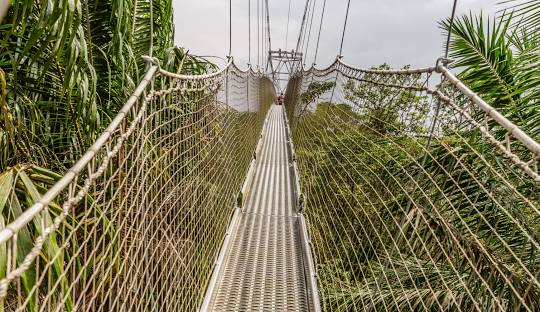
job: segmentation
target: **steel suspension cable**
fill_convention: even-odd
[[[251,66],[251,0],[248,0],[248,66]]]
[[[317,60],[320,37],[322,29],[323,21],[325,12],[326,0],[324,0],[323,3],[322,11],[321,16],[319,28],[317,37],[317,41],[316,46],[314,58],[313,65],[316,65],[316,60]]]
[[[454,0],[453,5],[450,21],[449,26],[446,43],[445,48],[445,58],[448,58],[449,51],[450,45],[451,35],[453,28],[454,20],[456,11],[457,3],[458,0]]]
[[[306,18],[306,17],[308,13],[308,9],[310,1],[311,0],[306,0],[304,11],[301,23],[298,37],[295,51],[298,52],[300,52],[300,46],[304,29]],[[298,61],[299,65],[301,66],[302,61]]]
[[[456,10],[458,0],[454,0],[451,15],[450,21],[445,47],[445,53],[443,63],[448,62],[448,56],[450,45],[451,35],[453,27]],[[426,143],[426,149],[431,145],[434,133],[433,133],[437,124],[439,116],[440,107],[437,105],[434,118],[433,119],[431,128],[428,140]],[[443,75],[441,78],[441,84],[443,84],[446,77]],[[423,164],[426,160],[428,155],[424,155]]]
[[[232,0],[229,0],[229,45],[228,56],[230,57],[232,56],[231,52],[232,54]]]
[[[257,65],[259,69],[261,66],[260,59],[260,20],[259,16],[260,6],[260,1],[262,0],[257,0]]]
[[[262,40],[261,45],[262,51],[261,55],[262,59],[261,58],[262,67],[263,71],[266,70],[266,65],[267,59],[266,54],[267,52],[266,47],[267,41],[266,37],[267,35],[266,28],[265,7],[265,0],[262,0],[261,7],[261,28]]]
[[[350,0],[348,0],[347,5],[346,11],[343,28],[341,40],[339,52],[339,54],[337,55],[341,56],[344,42],[344,38],[346,30],[347,23],[349,11],[350,5]]]
[[[307,33],[307,37],[305,47],[304,60],[307,61],[309,48],[309,44],[311,36],[311,32],[313,21],[315,14],[316,4],[317,0],[313,0],[313,3],[311,13],[310,21],[309,25],[309,29]]]
[[[338,54],[338,58],[339,60],[342,56],[342,51],[343,47],[344,39],[348,17],[349,10],[350,6],[350,0],[348,0],[347,5],[345,17],[344,21],[342,34],[339,52]],[[340,73],[338,72],[336,72],[336,74],[333,88],[332,89],[332,93],[330,99],[331,102],[333,99],[335,90],[336,82]]]
[[[309,5],[307,14],[306,19],[306,23],[303,31],[302,38],[299,51],[303,53],[302,58],[303,64],[302,62],[302,66],[305,61],[306,56],[305,53],[305,49],[304,49],[307,38],[308,29],[308,25],[310,18],[312,10],[313,4],[316,1],[314,0],[310,0],[310,4]]]
[[[289,0],[288,7],[287,21],[286,32],[285,49],[286,50],[287,50],[288,44],[288,36],[289,30],[290,14],[291,4],[291,0]]]
[[[271,41],[270,24],[269,9],[268,0],[265,0],[266,10],[267,29],[268,42],[267,61],[268,62],[267,66],[270,65],[270,68],[273,72],[273,69],[271,61],[269,58],[270,57],[271,45]]]

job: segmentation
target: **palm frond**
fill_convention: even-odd
[[[452,29],[452,38],[450,44],[450,57],[455,60],[454,66],[464,70],[460,74],[460,78],[470,87],[498,108],[511,107],[516,105],[516,99],[525,91],[514,85],[514,76],[512,71],[513,57],[513,52],[510,42],[507,37],[510,21],[506,21],[485,19],[483,15],[475,16],[471,14],[457,18]],[[448,31],[450,22],[447,20],[440,23],[442,29]]]
[[[537,31],[540,27],[540,0],[507,0],[499,3],[499,5],[506,7],[502,12],[502,17],[512,19],[511,14],[512,14],[515,20],[513,23],[514,25],[518,25],[525,28],[531,32]]]

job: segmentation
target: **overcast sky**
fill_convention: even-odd
[[[449,0],[351,0],[348,23],[343,50],[344,61],[352,65],[367,67],[387,63],[394,67],[400,67],[407,64],[414,66],[423,66],[434,65],[435,61],[442,53],[442,47],[445,39],[438,27],[438,21],[450,15],[453,1]],[[176,45],[189,49],[192,54],[225,57],[228,53],[229,39],[229,12],[227,0],[173,0],[176,32],[175,37]],[[232,53],[237,64],[244,68],[248,60],[248,4],[251,3],[251,63],[257,65],[257,4],[263,5],[264,0],[232,0]],[[291,0],[289,31],[287,37],[287,17],[289,0],[269,0],[271,43],[273,49],[295,49],[305,4],[305,0]],[[326,67],[333,61],[338,53],[347,0],[327,0],[317,60],[318,68]],[[471,12],[493,15],[500,9],[496,4],[499,0],[458,0],[458,14]],[[321,15],[323,0],[311,0],[315,5],[315,12],[312,25],[307,64],[312,63]]]

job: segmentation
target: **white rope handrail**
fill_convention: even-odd
[[[17,232],[27,224],[39,213],[73,181],[84,169],[90,162],[95,155],[108,141],[111,136],[118,128],[121,123],[125,118],[127,114],[132,108],[149,84],[158,70],[158,66],[151,66],[146,73],[138,86],[131,95],[117,115],[110,124],[96,140],[84,155],[66,173],[58,182],[41,197],[40,201],[36,203],[26,210],[16,219],[4,228],[0,230],[0,243],[4,243],[10,239]]]
[[[536,140],[472,91],[443,65],[433,67],[396,70],[363,69],[348,65],[338,59],[337,63],[323,70],[311,69],[294,73],[287,87],[286,103],[299,171],[304,179],[300,180],[318,271],[318,287],[324,310],[336,310],[343,306],[353,310],[371,309],[379,311],[432,310],[483,311],[487,309],[534,312],[540,303],[537,256],[540,246],[535,220],[540,219],[540,208],[534,188],[540,180],[537,168],[540,148]]]
[[[256,133],[261,130],[268,110],[275,97],[271,82],[264,73],[239,69],[231,59],[224,68],[206,75],[180,75],[161,70],[157,64],[150,66],[143,79],[112,121],[82,157],[42,196],[34,193],[35,203],[22,203],[21,213],[0,230],[0,248],[7,262],[0,261],[0,308],[27,310],[36,307],[62,310],[100,308],[106,303],[128,310],[145,310],[146,305],[175,306],[175,311],[188,309],[199,304],[199,295],[212,272],[213,256],[219,247],[218,243],[243,182],[244,175],[257,144]],[[202,277],[191,285],[196,293],[182,285],[170,285],[171,274],[177,276],[185,271]],[[146,302],[148,288],[142,286],[141,270],[145,270],[148,283],[154,286],[153,301]],[[23,289],[17,287],[28,274],[36,275]],[[187,217],[198,224],[185,232]],[[196,247],[196,258],[184,249]],[[166,292],[173,290],[175,299],[171,301]],[[33,299],[37,292],[40,297],[36,306]],[[21,299],[12,303],[12,296]],[[225,166],[230,172],[222,172]],[[150,63],[155,61],[147,56]]]
[[[517,139],[522,143],[533,153],[534,157],[540,157],[540,144],[517,126],[500,113],[493,107],[486,102],[478,95],[471,90],[444,66],[439,64],[437,71],[441,72],[444,76],[468,98],[501,126],[505,128],[511,136]]]

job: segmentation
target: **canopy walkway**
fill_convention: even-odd
[[[540,264],[538,175],[539,144],[506,117],[467,88],[443,65],[418,69],[359,69],[338,60],[326,69],[295,69],[287,85],[284,107],[273,105],[276,96],[273,84],[264,73],[239,70],[231,60],[221,71],[201,76],[177,75],[153,65],[117,116],[83,156],[51,189],[30,189],[34,200],[17,209],[12,219],[0,221],[0,311],[468,311],[540,311]],[[15,183],[2,177],[1,185]]]
[[[307,246],[301,235],[305,230],[300,223],[297,208],[295,204],[294,175],[291,169],[292,162],[291,151],[288,144],[282,106],[273,105],[270,109],[261,140],[260,148],[254,161],[256,168],[253,173],[253,187],[246,202],[246,206],[231,227],[229,248],[225,248],[222,270],[216,269],[217,281],[209,290],[210,303],[208,309],[214,311],[309,311],[309,300],[313,295],[307,286],[309,267],[305,263],[312,261]]]

